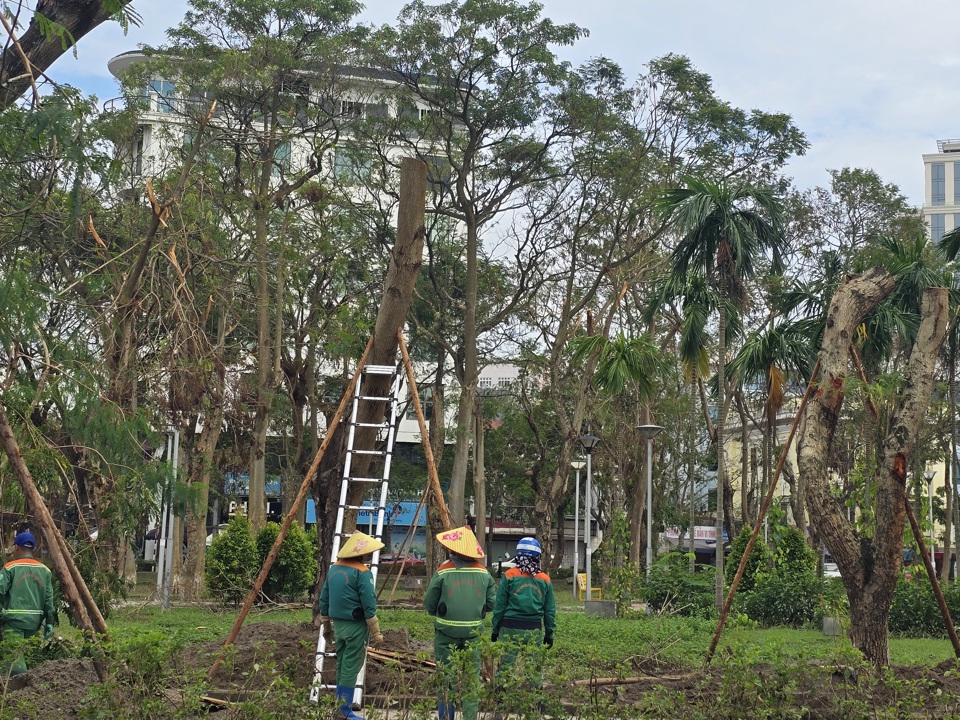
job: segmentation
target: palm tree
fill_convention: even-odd
[[[729,184],[723,180],[716,182],[704,178],[688,177],[684,181],[685,187],[669,189],[660,197],[659,208],[680,234],[680,239],[671,256],[673,278],[680,280],[690,274],[702,275],[715,287],[718,297],[718,355],[717,366],[718,384],[716,438],[718,456],[716,530],[717,604],[720,609],[724,601],[722,536],[724,509],[724,489],[727,482],[724,458],[724,428],[728,407],[725,376],[728,302],[742,308],[746,302],[746,282],[756,274],[756,261],[770,252],[773,270],[781,271],[786,242],[781,231],[781,203],[770,191],[744,184]],[[732,500],[728,494],[727,514],[732,516]]]

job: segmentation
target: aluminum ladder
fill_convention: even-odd
[[[403,365],[364,365],[354,395],[348,433],[343,475],[341,484],[330,563],[335,563],[344,538],[352,534],[343,532],[344,520],[347,512],[365,510],[374,514],[375,530],[372,534],[376,539],[381,540],[385,520],[389,478],[399,410],[405,377]],[[336,661],[335,648],[328,648],[322,630],[319,634],[315,658],[315,673],[310,695],[311,702],[318,702],[322,690],[335,690],[336,683],[323,683],[324,668],[335,668]],[[352,471],[355,456],[373,456],[373,462],[381,461],[382,477],[354,477]],[[382,449],[358,449],[354,446],[357,428],[375,428],[378,432],[376,445],[382,443]],[[360,422],[361,404],[384,402],[389,404],[381,422]],[[391,394],[387,396],[368,395],[365,389],[374,378],[381,378],[391,376]],[[362,705],[362,701],[366,662],[365,661],[358,676],[353,696],[353,705]],[[348,505],[350,491],[359,486],[364,487],[364,500],[374,504]],[[373,554],[371,571],[376,582],[380,550]]]

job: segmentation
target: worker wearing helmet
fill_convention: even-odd
[[[468,651],[473,676],[465,679],[460,691],[464,720],[477,720],[481,657],[479,640],[483,632],[485,615],[493,609],[495,597],[495,582],[484,564],[480,561],[485,555],[470,527],[462,527],[436,534],[437,541],[451,553],[449,559],[441,564],[426,591],[424,602],[428,614],[435,617],[435,658],[438,668],[444,675],[438,707],[438,720],[454,720],[456,705],[457,683],[453,675],[453,654],[457,651]]]
[[[33,558],[33,553],[36,543],[34,536],[28,530],[17,534],[14,540],[13,559],[0,569],[0,635],[27,638],[34,636],[42,629],[44,639],[50,639],[57,616],[53,603],[52,575],[50,569],[40,561]],[[9,668],[11,676],[28,671],[23,655],[18,652]]]
[[[354,532],[337,554],[338,561],[330,566],[320,594],[317,621],[322,628],[327,642],[336,644],[336,695],[341,715],[349,720],[362,720],[351,708],[357,678],[365,660],[368,641],[374,647],[382,644],[383,638],[376,613],[376,598],[374,576],[362,559],[385,546],[382,542],[361,532]]]
[[[524,537],[517,544],[515,561],[517,566],[505,572],[499,585],[493,617],[492,641],[502,640],[508,644],[502,657],[498,674],[502,674],[514,665],[520,652],[524,647],[544,645],[549,649],[553,646],[556,623],[556,611],[555,598],[550,577],[541,570],[542,547],[535,537]],[[542,686],[542,673],[538,672],[534,680],[537,687]]]

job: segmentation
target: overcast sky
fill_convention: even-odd
[[[699,69],[712,77],[717,96],[740,108],[789,113],[812,145],[807,155],[792,162],[788,168],[800,189],[828,183],[827,168],[858,167],[875,169],[884,180],[895,183],[916,206],[923,200],[923,153],[936,151],[936,140],[960,137],[960,93],[956,92],[960,61],[960,50],[950,38],[960,23],[960,2],[944,0],[926,0],[914,3],[891,0],[797,0],[788,3],[766,0],[543,0],[544,14],[557,22],[574,22],[588,29],[591,35],[571,48],[558,49],[561,57],[575,64],[602,54],[621,64],[629,77],[639,75],[648,61],[667,53],[686,54]],[[53,79],[73,84],[105,100],[118,94],[105,64],[110,57],[143,44],[162,44],[165,29],[180,22],[186,9],[186,0],[132,0],[144,22],[125,36],[115,22],[98,28],[79,42],[77,59],[67,54],[51,69]],[[361,19],[375,24],[390,22],[405,3],[400,0],[369,0]]]

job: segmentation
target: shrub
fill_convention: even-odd
[[[771,564],[771,555],[770,551],[762,539],[758,538],[747,562],[744,573],[738,586],[738,592],[749,592],[754,586],[757,573],[766,572]],[[751,527],[744,527],[733,541],[730,552],[726,558],[724,571],[726,584],[731,584],[738,568],[752,532]]]
[[[208,551],[205,575],[208,591],[221,602],[237,604],[246,596],[250,589],[259,566],[257,549],[251,534],[249,524],[245,518],[237,516],[231,520],[226,529],[214,538]]]
[[[284,596],[296,598],[304,596],[313,584],[317,568],[316,551],[306,533],[298,524],[292,523],[264,583],[262,594],[269,598],[274,599]],[[257,535],[256,544],[261,567],[278,536],[280,527],[277,523],[270,522]]]
[[[922,576],[907,580],[903,577],[899,579],[895,588],[888,622],[889,632],[902,635],[922,637],[946,637],[947,633],[943,619],[928,579]],[[960,611],[960,583],[949,583],[942,586],[942,590],[952,617],[957,618]]]
[[[751,619],[765,626],[776,626],[781,625],[799,627],[813,623],[820,614],[824,589],[823,581],[813,573],[788,574],[779,572],[758,575],[753,590],[743,594],[741,608]]]
[[[662,556],[654,563],[649,576],[641,584],[641,596],[653,612],[667,612],[684,616],[701,617],[709,616],[714,610],[715,572],[712,567],[698,566],[697,571],[691,574],[689,570],[689,556],[683,553],[673,552]]]
[[[789,575],[812,574],[816,572],[817,558],[816,552],[808,545],[802,532],[796,528],[790,527],[779,527],[777,531],[775,542],[774,564],[778,573]]]

